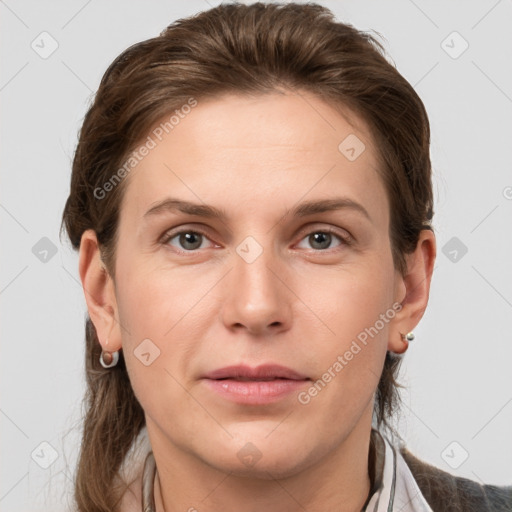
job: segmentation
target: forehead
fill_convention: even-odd
[[[163,199],[166,195],[220,206],[224,209],[243,207],[243,211],[261,211],[262,205],[289,208],[303,197],[309,199],[343,194],[368,204],[376,216],[387,216],[387,199],[379,172],[379,162],[377,148],[365,124],[355,113],[344,107],[341,114],[340,109],[308,92],[275,92],[256,96],[227,94],[215,98],[199,99],[194,107],[172,112],[158,121],[141,142],[151,147],[129,173],[122,210],[133,221],[141,219],[150,206]]]

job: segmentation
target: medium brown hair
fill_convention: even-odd
[[[111,277],[115,278],[115,250],[120,207],[127,180],[123,180],[104,197],[98,198],[94,191],[104,186],[156,122],[194,98],[198,100],[227,93],[260,94],[283,88],[313,93],[335,106],[347,107],[365,121],[375,141],[390,205],[390,240],[395,268],[403,275],[406,270],[405,255],[415,250],[421,229],[429,229],[433,213],[433,203],[429,149],[430,129],[424,105],[412,87],[386,58],[382,45],[371,35],[337,21],[328,9],[316,4],[271,4],[257,3],[252,5],[224,4],[191,17],[174,22],[157,37],[133,45],[116,58],[104,74],[94,100],[85,117],[73,161],[70,192],[64,209],[62,222],[74,248],[79,250],[82,233],[89,228],[96,232],[103,260]],[[86,390],[83,435],[75,482],[75,498],[79,512],[115,511],[125,488],[117,483],[117,476],[124,458],[145,424],[144,412],[131,387],[122,352],[117,366],[105,370],[99,363],[101,348],[94,326],[86,315]],[[376,393],[375,416],[377,423],[386,425],[396,408],[398,397],[396,378],[401,361],[388,351]]]

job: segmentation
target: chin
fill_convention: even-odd
[[[290,461],[290,453],[272,453],[265,456],[263,454],[259,460],[252,462],[244,462],[222,461],[217,467],[222,471],[238,477],[255,479],[268,480],[281,479],[291,477],[299,473],[311,464],[306,455],[297,457],[296,454]]]
[[[217,445],[209,448],[207,463],[226,473],[231,473],[236,476],[268,480],[284,478],[294,476],[317,462],[328,451],[328,447],[324,447],[320,441],[311,439],[311,433],[306,444],[305,438],[292,429],[281,426],[274,430],[277,424],[273,422],[272,427],[263,429],[245,428],[237,432],[234,438],[227,443],[222,443],[221,447]],[[277,429],[283,430],[277,435]],[[232,433],[232,429],[227,429]]]

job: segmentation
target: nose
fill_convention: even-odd
[[[229,280],[226,284],[222,309],[222,318],[226,327],[231,330],[244,330],[253,335],[261,336],[277,334],[290,328],[291,324],[292,304],[293,295],[287,286],[285,279],[286,273],[283,269],[283,262],[279,262],[270,249],[266,249],[255,259],[244,259],[242,252],[233,254],[233,267],[228,276]]]

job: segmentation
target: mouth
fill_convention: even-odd
[[[242,365],[221,368],[208,373],[202,378],[209,389],[225,399],[239,404],[260,405],[276,402],[285,398],[293,392],[297,392],[313,379],[306,376],[289,368],[279,365],[262,365],[254,368]]]

